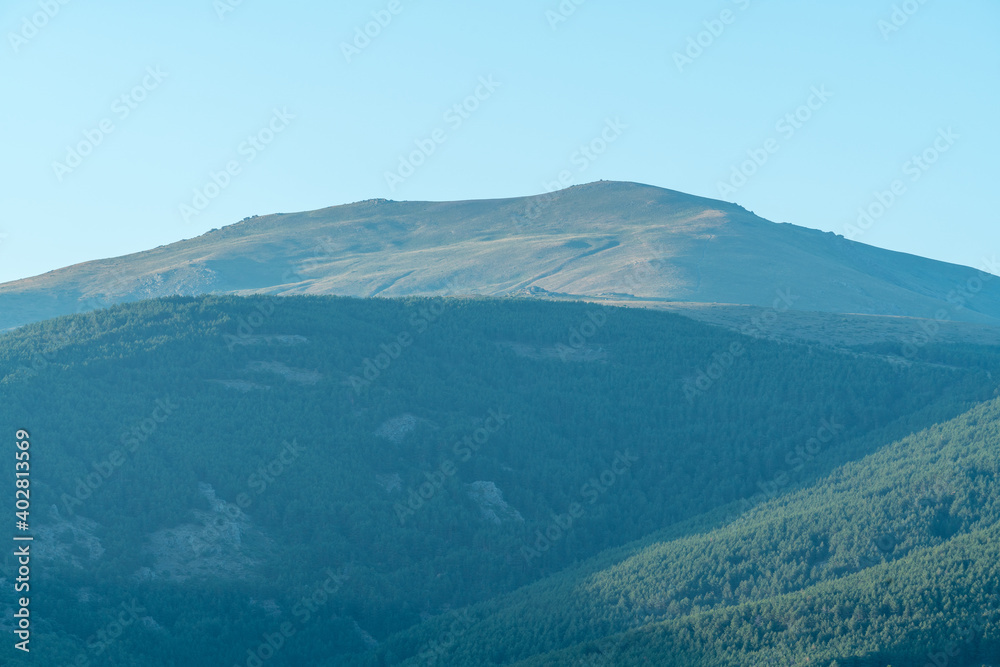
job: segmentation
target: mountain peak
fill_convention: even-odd
[[[771,223],[734,204],[639,183],[601,180],[528,197],[450,202],[403,202],[374,199],[307,212],[255,216],[199,237],[117,259],[95,261],[0,286],[0,329],[113,303],[161,296],[211,293],[332,294],[359,297],[464,294],[491,296],[545,294],[568,298],[615,298],[638,302],[683,302],[771,307],[778,293],[794,290],[793,310],[928,317],[945,309],[950,319],[993,324],[1000,322],[1000,287],[991,283],[962,307],[950,302],[947,296],[976,272],[971,269],[883,250],[796,225]]]

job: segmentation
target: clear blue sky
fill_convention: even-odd
[[[347,3],[247,0],[140,2],[120,0],[8,0],[0,5],[3,143],[1,168],[0,282],[91,259],[120,255],[191,237],[255,214],[306,210],[377,197],[401,200],[447,200],[538,194],[567,170],[571,183],[626,179],[739,203],[768,219],[843,233],[874,245],[974,266],[1000,252],[996,207],[1000,105],[1000,5],[994,0],[849,0],[838,2],[723,0],[713,2],[565,0],[561,16],[559,0],[455,3],[377,0]],[[850,231],[862,206],[880,212],[876,192],[891,190],[895,182],[899,195],[859,233]],[[419,149],[425,147],[412,174],[390,185],[385,172],[400,173],[400,157]],[[617,120],[621,125],[600,155],[577,153]],[[370,43],[345,54],[344,48],[381,10],[384,27],[369,24]],[[747,182],[730,178],[752,152],[763,165],[746,164]],[[460,114],[449,109],[479,92]],[[909,162],[926,151],[934,164]],[[84,157],[66,155],[81,144]],[[740,185],[723,194],[719,183]]]

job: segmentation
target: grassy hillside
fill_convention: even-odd
[[[811,483],[916,431],[955,417],[993,396],[1000,364],[994,349],[926,348],[926,358],[904,367],[870,356],[746,337],[668,313],[531,300],[210,297],[155,300],[34,324],[0,338],[0,429],[30,431],[32,442],[32,529],[37,539],[32,590],[38,657],[48,664],[243,665],[270,651],[272,665],[332,665],[405,660],[418,656],[452,612],[469,609],[466,649],[509,662],[658,623],[773,599],[836,580],[847,556],[832,532],[786,545],[781,532],[768,533],[760,502],[792,503]],[[869,531],[832,497],[814,508],[814,521],[843,520],[842,530]],[[628,575],[607,571],[609,554],[641,539],[649,542]],[[568,607],[587,614],[559,614],[569,583],[588,567],[596,584]],[[943,515],[944,538],[974,533],[974,518]],[[507,635],[479,635],[476,618],[505,627],[516,609],[524,622]],[[892,562],[945,543],[931,536],[910,541]],[[657,578],[667,578],[684,597],[649,592]],[[833,563],[814,572],[795,563],[799,554]],[[714,529],[726,529],[709,550],[699,541]],[[753,565],[737,567],[733,549]]]
[[[942,311],[950,320],[1000,325],[1000,280],[974,269],[883,250],[808,228],[769,222],[735,205],[635,183],[598,182],[540,196],[500,200],[453,202],[398,202],[374,200],[308,212],[259,216],[197,237],[128,256],[85,263],[0,286],[0,330],[43,319],[145,298],[212,293],[295,295],[401,296],[424,295],[568,295],[631,301],[635,299],[749,305],[770,309],[782,293],[792,310],[937,318]]]

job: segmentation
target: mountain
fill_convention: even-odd
[[[475,295],[607,300],[628,305],[671,304],[697,317],[714,311],[697,304],[732,304],[794,311],[922,318],[938,329],[942,321],[1000,325],[1000,282],[977,270],[871,247],[833,234],[765,220],[736,205],[634,183],[598,182],[545,195],[512,199],[439,203],[374,200],[308,212],[254,217],[192,239],[119,258],[88,262],[0,286],[0,331],[47,318],[145,298],[212,293],[290,295],[400,296]],[[909,332],[921,323],[906,323]]]
[[[0,628],[13,634],[20,608],[29,609],[33,659],[41,665],[152,667],[661,665],[668,667],[780,664],[831,667],[997,667],[1000,663],[1000,386],[1000,286],[989,273],[886,251],[796,226],[768,222],[736,206],[637,184],[601,182],[534,198],[454,203],[365,202],[305,213],[259,217],[148,252],[73,266],[0,288],[0,431],[16,437],[19,536],[32,536],[28,551],[7,550],[0,585],[31,598],[0,597]],[[24,663],[10,641],[0,648],[0,665]]]
[[[792,664],[920,665],[961,638],[960,665],[998,663],[997,478],[999,347],[928,342],[909,365],[831,347],[766,340],[662,311],[532,299],[210,296],[161,298],[30,324],[0,337],[0,430],[30,442],[31,615],[34,658],[41,664],[152,666],[635,664],[681,665]],[[0,624],[11,633],[15,601],[0,599]],[[12,549],[6,554],[3,585],[10,590],[17,562]],[[0,650],[0,664],[16,661],[9,641]]]

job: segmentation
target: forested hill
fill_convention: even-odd
[[[601,665],[686,665],[799,664],[919,667],[927,664],[1000,665],[1000,466],[996,456],[1000,438],[1000,401],[993,400],[957,418],[901,440],[868,457],[837,468],[829,476],[803,490],[743,507],[740,519],[681,534],[672,529],[600,557],[503,598],[461,612],[466,621],[460,640],[441,651],[436,664]],[[393,640],[401,648],[428,644],[446,633],[451,620],[443,617]]]
[[[612,641],[607,664],[740,664],[743,658],[807,654],[830,661],[866,656],[879,637],[901,636],[885,655],[904,656],[935,650],[941,633],[982,610],[987,624],[976,651],[996,638],[994,562],[996,408],[992,405],[1000,369],[997,348],[928,344],[908,363],[893,363],[872,350],[847,351],[759,340],[664,312],[518,299],[377,299],[228,297],[156,299],[29,325],[0,337],[0,429],[31,433],[34,656],[40,665],[101,664],[143,667],[253,665],[266,652],[268,665],[434,664],[577,664],[601,640]],[[10,642],[0,649],[0,663],[12,659]],[[797,648],[786,645],[792,627]]]
[[[151,297],[215,293],[293,295],[311,294],[394,297],[418,295],[532,295],[542,298],[589,297],[635,303],[678,302],[736,304],[770,308],[776,303],[798,311],[899,316],[1000,325],[1000,281],[995,258],[987,257],[971,268],[885,250],[793,224],[775,224],[733,204],[636,183],[598,182],[539,196],[465,202],[401,202],[373,200],[307,212],[256,216],[193,238],[122,257],[93,261],[0,285],[0,331],[27,323]]]

